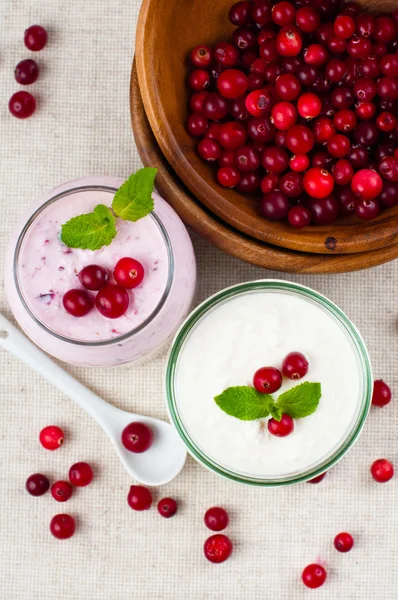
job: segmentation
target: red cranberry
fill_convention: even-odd
[[[330,51],[335,54],[339,54],[340,55],[345,52],[346,48],[346,43],[345,39],[340,38],[336,36],[331,36],[327,41],[327,46]]]
[[[28,477],[26,481],[25,487],[29,494],[33,496],[40,496],[47,492],[49,488],[50,484],[48,479],[44,474],[37,473]]]
[[[286,195],[279,191],[275,190],[264,195],[260,207],[260,209],[264,217],[271,221],[278,221],[283,220],[287,216],[289,209],[289,201]]]
[[[30,117],[34,113],[36,106],[36,102],[34,96],[28,92],[24,91],[18,91],[12,95],[9,101],[9,109],[12,115],[20,119],[25,119]]]
[[[343,39],[347,39],[353,36],[355,29],[355,23],[354,19],[349,16],[343,15],[339,15],[336,19],[334,23],[334,32],[337,37]]]
[[[262,88],[264,81],[264,75],[260,73],[256,72],[250,72],[248,76],[248,91],[260,90],[260,88]]]
[[[377,116],[376,123],[378,127],[381,131],[386,132],[393,131],[396,127],[397,121],[394,115],[389,112],[385,111],[381,113]]]
[[[202,111],[205,117],[211,120],[216,121],[222,119],[228,115],[229,109],[229,104],[227,100],[217,93],[211,93],[207,94],[203,101],[202,107]]]
[[[286,57],[283,59],[281,64],[283,69],[285,73],[290,74],[297,75],[297,74],[303,65],[303,61],[298,57],[294,57]]]
[[[370,56],[358,62],[358,71],[361,76],[366,77],[375,78],[379,76],[380,72],[380,67],[379,60],[374,56]]]
[[[392,395],[389,386],[382,380],[375,380],[374,383],[372,399],[372,404],[379,407],[383,407],[387,405],[391,400]]]
[[[339,159],[336,163],[333,168],[332,172],[334,180],[336,184],[341,186],[348,185],[351,181],[354,174],[354,170],[351,164],[348,160],[344,159]]]
[[[341,158],[346,155],[350,148],[350,141],[348,137],[341,134],[334,134],[327,142],[327,149],[330,154],[334,157]]]
[[[297,77],[302,85],[307,87],[315,84],[319,76],[319,72],[313,65],[305,64],[300,67],[297,73]]]
[[[385,459],[377,459],[371,466],[371,474],[374,480],[380,483],[384,483],[389,481],[393,477],[394,473],[394,468],[391,462]]]
[[[102,316],[112,319],[121,317],[127,310],[129,306],[129,297],[125,288],[119,285],[108,283],[99,291],[95,299],[96,307]]]
[[[368,102],[372,100],[375,96],[377,91],[377,87],[375,81],[370,78],[361,77],[354,82],[354,88],[353,86],[354,93],[356,97],[359,101],[364,101]]]
[[[378,141],[380,136],[380,132],[377,126],[374,122],[368,121],[361,121],[355,129],[354,133],[354,137],[357,143],[363,146],[369,147],[375,145]]]
[[[256,142],[263,143],[267,143],[273,140],[275,133],[275,129],[270,122],[268,118],[262,117],[253,117],[248,120],[247,126],[247,131],[250,138]]]
[[[71,496],[73,492],[73,487],[69,482],[65,481],[56,481],[51,487],[51,493],[54,499],[59,502],[64,502],[68,500]]]
[[[293,6],[290,2],[285,1],[281,1],[274,5],[272,9],[272,19],[274,23],[282,27],[293,23],[295,19],[295,10]]]
[[[381,177],[377,172],[370,169],[363,169],[355,173],[351,183],[351,187],[355,195],[364,200],[371,200],[377,197],[381,192],[383,184]]]
[[[275,133],[275,137],[274,140],[276,145],[282,147],[282,148],[286,148],[286,131],[282,131],[280,130]]]
[[[365,38],[372,36],[375,30],[375,18],[372,14],[368,13],[362,13],[357,17],[356,22],[356,32],[361,36]]]
[[[16,81],[22,85],[28,85],[33,83],[37,80],[39,73],[39,69],[37,64],[34,60],[30,59],[26,59],[19,62],[16,67],[14,72]]]
[[[219,159],[221,155],[221,148],[216,142],[211,139],[204,139],[199,142],[197,150],[200,157],[206,161],[213,162]]]
[[[118,261],[114,269],[113,274],[116,282],[124,288],[132,289],[140,285],[143,280],[145,273],[143,265],[137,260],[130,257],[124,257]]]
[[[377,82],[377,92],[380,98],[387,101],[393,101],[397,100],[398,96],[398,78],[394,77],[381,77]]]
[[[51,450],[55,450],[59,448],[63,444],[64,440],[64,433],[62,429],[57,426],[52,425],[44,428],[40,431],[39,438],[41,445],[46,449]]]
[[[262,156],[262,164],[264,169],[272,173],[280,174],[287,170],[289,161],[288,153],[282,148],[277,146],[269,146],[264,149]]]
[[[242,175],[240,180],[236,186],[236,190],[240,193],[252,193],[260,187],[261,179],[260,175],[256,172],[249,172]]]
[[[265,68],[264,75],[265,75],[265,79],[271,84],[275,84],[277,80],[284,72],[281,66],[276,64],[270,64]]]
[[[300,116],[307,119],[311,119],[316,117],[320,114],[322,105],[321,101],[317,95],[308,91],[300,96],[297,102],[297,109]]]
[[[249,93],[245,101],[245,105],[247,110],[252,116],[259,117],[264,116],[270,113],[273,100],[273,95],[269,89],[265,88],[260,90],[255,90]]]
[[[334,36],[334,33],[333,24],[329,22],[325,23],[322,23],[319,27],[316,33],[316,37],[319,42],[325,45],[328,41],[330,38]]]
[[[140,422],[132,422],[124,428],[121,437],[124,447],[131,452],[138,453],[142,453],[146,451],[151,447],[153,440],[153,434],[152,429],[145,424]]]
[[[189,75],[188,80],[188,84],[190,88],[197,91],[201,90],[206,89],[210,86],[210,75],[206,70],[202,69],[196,69]]]
[[[221,64],[225,68],[229,68],[235,66],[238,60],[239,54],[236,48],[230,44],[224,42],[220,42],[215,45],[214,50],[214,57],[217,63]]]
[[[93,307],[93,302],[91,298],[85,291],[77,289],[72,289],[65,293],[62,300],[64,308],[68,313],[75,317],[82,317],[89,313]]]
[[[46,30],[42,26],[38,25],[33,25],[24,31],[24,41],[25,45],[29,50],[34,51],[40,51],[46,46],[48,37]]]
[[[248,27],[240,27],[233,32],[232,40],[234,45],[241,50],[244,50],[253,48],[257,45],[257,41],[256,34],[254,30]]]
[[[130,488],[127,499],[129,506],[134,510],[138,511],[147,510],[151,507],[152,503],[152,495],[149,489],[143,486],[136,485],[132,485]]]
[[[282,364],[282,372],[284,376],[290,379],[299,379],[303,377],[307,374],[309,364],[307,360],[304,355],[299,352],[290,352],[285,358]]]
[[[245,121],[250,118],[250,115],[246,108],[245,101],[245,96],[241,97],[231,101],[229,111],[230,115],[235,119],[239,121]]]
[[[294,426],[294,422],[292,418],[286,414],[283,414],[281,419],[282,420],[278,421],[272,417],[268,422],[267,426],[270,434],[279,437],[285,437],[292,433]]]
[[[296,13],[296,24],[300,29],[302,31],[306,33],[313,33],[317,31],[319,27],[320,23],[320,18],[318,12],[310,5],[308,6],[304,6],[298,9]]]
[[[386,54],[381,58],[380,63],[380,67],[382,72],[384,76],[389,77],[398,77],[398,54]]]
[[[223,150],[220,157],[218,161],[218,165],[221,167],[234,166],[235,164],[235,151],[233,150]]]
[[[230,539],[226,536],[222,534],[216,534],[206,539],[204,546],[204,552],[206,557],[210,562],[215,563],[219,563],[223,562],[228,559],[232,552],[233,547]]]
[[[314,133],[316,143],[321,144],[325,143],[330,138],[335,134],[335,128],[331,119],[327,117],[322,116],[314,121],[313,128],[313,135]]]
[[[222,531],[227,527],[229,520],[228,514],[226,510],[220,507],[210,507],[206,512],[204,516],[204,520],[206,527],[213,531]]]
[[[252,1],[239,1],[232,6],[229,11],[228,16],[231,23],[236,26],[243,26],[251,23],[252,17],[251,13],[252,9]]]
[[[328,61],[329,55],[327,49],[323,46],[319,44],[310,44],[305,51],[304,56],[305,63],[319,67],[322,67]]]
[[[334,125],[338,131],[347,132],[351,131],[355,128],[357,121],[356,115],[352,110],[346,109],[342,109],[335,114],[333,120]]]
[[[376,113],[376,107],[374,103],[370,102],[359,102],[358,104],[357,102],[355,109],[355,113],[358,118],[362,120],[368,120],[373,118]]]
[[[360,146],[355,147],[351,147],[351,148],[345,158],[350,161],[354,168],[355,169],[360,169],[366,167],[369,163],[370,158],[369,153],[367,149]]]
[[[176,501],[172,498],[167,497],[162,499],[158,502],[158,513],[165,518],[170,518],[176,514],[178,506]]]
[[[250,67],[250,73],[257,73],[264,74],[266,67],[267,69],[268,63],[262,58],[258,58],[253,61],[253,62]]]
[[[205,69],[209,67],[212,61],[212,52],[210,48],[203,45],[199,45],[192,50],[190,54],[190,60],[194,67]]]
[[[200,137],[204,135],[208,127],[208,120],[203,116],[199,114],[192,114],[188,117],[187,126],[187,131],[191,136]]]
[[[321,482],[326,476],[327,472],[325,472],[321,474],[312,479],[307,481],[307,483],[313,484],[317,484]]]
[[[263,26],[271,22],[272,15],[271,6],[268,0],[257,0],[252,7],[252,18],[255,23],[259,26]]]
[[[380,58],[388,53],[387,45],[383,43],[375,43],[373,46],[373,55],[377,58],[375,59]]]
[[[310,165],[310,161],[307,155],[294,155],[290,158],[289,162],[289,166],[292,171],[297,172],[302,172],[308,169]]]
[[[325,68],[325,74],[328,80],[333,83],[338,83],[343,80],[347,70],[344,61],[336,58],[332,58],[327,64]]]
[[[281,387],[282,383],[282,376],[281,372],[277,369],[273,367],[264,367],[257,370],[254,375],[253,380],[253,384],[256,390],[260,393],[264,393],[271,394],[277,391]]]
[[[323,169],[327,171],[332,169],[334,164],[334,160],[332,156],[326,151],[320,151],[313,154],[311,163],[312,167],[317,167]]]
[[[289,129],[296,123],[297,117],[297,113],[296,109],[294,105],[288,102],[279,102],[273,106],[271,111],[272,121],[275,127],[280,130],[285,131]]]
[[[78,277],[80,282],[86,289],[91,290],[99,290],[105,285],[109,278],[108,272],[103,267],[98,265],[93,264],[85,267],[78,273]]]
[[[258,35],[257,39],[257,43],[260,47],[266,40],[271,39],[275,39],[276,37],[276,31],[275,31],[269,27],[263,27]],[[264,64],[264,68],[262,70],[263,72],[267,64]],[[265,59],[261,59],[259,60],[263,60]]]
[[[379,43],[388,44],[394,41],[398,33],[398,29],[397,25],[395,21],[389,17],[383,16],[377,18],[375,24],[375,29],[373,34],[373,38]]]
[[[287,131],[286,140],[286,144],[288,148],[292,153],[297,154],[307,154],[312,148],[314,144],[314,136],[312,132],[309,128],[302,125],[295,125]]]
[[[354,95],[351,89],[346,87],[339,87],[341,88],[336,88],[332,91],[331,96],[331,101],[334,107],[338,109],[345,109],[350,107],[354,103],[355,99]]]
[[[383,178],[394,182],[398,182],[398,159],[393,156],[389,156],[384,158],[383,158],[379,165],[378,169]]]
[[[334,539],[334,545],[336,549],[340,552],[344,553],[348,552],[352,549],[354,544],[354,540],[350,533],[344,532],[341,533],[337,534],[335,538]]]
[[[303,190],[303,180],[302,176],[298,173],[288,172],[281,178],[280,183],[280,190],[289,197],[296,197],[302,194]]]
[[[361,37],[352,37],[347,43],[347,51],[349,55],[355,58],[360,59],[368,57],[372,50],[372,45],[371,41],[365,38]]]
[[[279,184],[279,178],[276,174],[270,173],[266,175],[265,175],[261,182],[261,189],[264,194],[266,194],[273,191],[277,189]]]
[[[290,208],[288,215],[288,221],[290,225],[296,228],[301,228],[305,227],[309,225],[311,220],[311,213],[309,209],[301,205],[297,205]]]
[[[317,167],[313,167],[305,173],[303,180],[304,189],[308,195],[314,198],[320,199],[328,197],[333,192],[334,182],[332,175],[327,170]]]
[[[293,25],[289,25],[281,29],[276,38],[276,47],[279,55],[286,57],[291,57],[295,56],[299,54],[302,48],[302,43],[303,45],[300,29]]]
[[[261,45],[259,50],[260,54],[260,57],[267,61],[269,63],[274,63],[278,61],[279,57],[276,45],[276,39],[266,39]]]
[[[367,221],[377,217],[380,211],[380,206],[377,200],[365,200],[367,199],[356,202],[354,209],[357,216],[363,220]]]
[[[67,514],[59,514],[54,516],[51,520],[50,525],[50,530],[53,536],[59,539],[67,539],[73,536],[75,529],[75,521],[73,517]]]
[[[241,177],[239,171],[235,168],[231,166],[227,166],[219,169],[217,173],[217,177],[218,181],[221,185],[225,187],[232,188],[236,186],[240,181]]]
[[[299,96],[301,89],[301,85],[298,79],[292,74],[287,73],[282,75],[277,79],[276,84],[276,91],[282,100],[286,101],[290,101],[294,100]]]
[[[79,462],[72,465],[69,470],[69,480],[71,484],[77,487],[82,487],[86,486],[90,484],[93,478],[93,472],[91,467],[88,463],[84,462]]]
[[[222,147],[228,149],[236,149],[244,144],[247,136],[245,127],[241,123],[233,121],[221,124],[219,135],[219,142]]]
[[[319,199],[313,199],[310,206],[311,215],[311,219],[314,224],[319,225],[328,225],[334,222],[337,218],[339,214],[339,204],[334,197],[330,196],[325,198]]]
[[[250,172],[255,171],[260,168],[261,163],[259,155],[254,149],[249,146],[243,146],[236,150],[235,157],[235,164],[238,169],[242,172]]]
[[[378,199],[381,204],[386,207],[390,207],[398,205],[398,183],[394,182],[384,181],[382,191]]]
[[[343,214],[351,214],[354,212],[357,199],[352,191],[350,186],[349,185],[336,188],[335,193],[336,197],[340,204],[340,209]]]
[[[302,580],[305,586],[309,588],[314,589],[322,586],[326,580],[327,574],[325,570],[321,565],[317,564],[311,564],[306,566],[302,573]]]

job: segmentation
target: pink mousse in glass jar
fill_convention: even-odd
[[[6,261],[5,282],[8,301],[16,319],[27,335],[39,346],[57,358],[75,364],[87,366],[112,366],[135,361],[159,349],[173,334],[190,309],[195,289],[196,267],[194,254],[190,238],[181,220],[170,206],[157,193],[153,194],[155,209],[149,215],[135,222],[116,219],[117,234],[110,244],[96,251],[69,248],[60,241],[61,226],[71,218],[84,213],[90,213],[98,203],[111,206],[114,194],[124,180],[116,177],[87,177],[60,185],[32,206],[15,231],[9,244]],[[145,276],[140,285],[128,291],[129,306],[125,314],[115,320],[102,316],[95,307],[83,317],[74,317],[64,309],[62,298],[69,289],[82,288],[78,275],[83,267],[94,264],[104,267],[111,276],[117,261],[124,257],[133,257],[144,266]],[[94,301],[96,292],[88,292]]]

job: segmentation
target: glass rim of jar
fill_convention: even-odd
[[[166,401],[169,418],[190,454],[203,466],[217,474],[239,483],[265,487],[280,487],[310,480],[327,471],[342,458],[353,444],[362,430],[371,405],[373,382],[372,370],[369,355],[363,339],[356,327],[339,307],[323,295],[308,287],[294,282],[276,279],[268,279],[237,284],[224,289],[205,300],[186,318],[175,335],[167,357],[165,380]],[[334,318],[351,340],[358,366],[358,377],[362,379],[356,412],[346,434],[324,458],[307,468],[279,477],[262,477],[238,472],[224,466],[209,456],[194,440],[185,426],[178,408],[175,390],[175,378],[179,357],[186,340],[195,326],[208,312],[237,295],[264,290],[297,294],[317,305]]]
[[[31,319],[47,333],[61,341],[79,346],[88,347],[101,347],[115,344],[119,344],[145,329],[149,324],[159,313],[163,307],[169,295],[172,284],[174,272],[174,256],[171,241],[166,229],[154,210],[148,215],[154,222],[158,229],[165,244],[168,260],[168,275],[166,285],[162,295],[157,305],[148,317],[139,325],[133,329],[117,337],[97,341],[93,340],[87,341],[70,338],[62,335],[47,326],[34,314],[24,296],[23,289],[18,276],[19,269],[18,265],[22,246],[25,238],[30,228],[42,212],[52,204],[74,193],[92,191],[109,192],[115,194],[118,188],[110,185],[94,184],[81,185],[73,186],[48,198],[40,207],[36,209],[26,222],[17,239],[13,256],[13,278],[18,297]]]

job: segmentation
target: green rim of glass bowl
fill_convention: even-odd
[[[236,482],[265,487],[284,486],[309,480],[321,474],[332,467],[350,448],[363,428],[371,403],[373,381],[370,361],[366,347],[362,338],[358,331],[345,314],[333,303],[325,297],[311,289],[295,283],[278,280],[260,280],[232,286],[221,291],[212,296],[199,305],[187,318],[178,331],[174,339],[169,353],[166,370],[166,390],[167,404],[170,418],[176,429],[191,455],[199,461],[202,465],[218,474]],[[174,391],[174,378],[180,352],[187,337],[192,329],[205,314],[219,304],[239,294],[259,290],[277,291],[294,293],[309,299],[328,311],[340,324],[349,336],[356,351],[359,368],[362,373],[362,402],[356,418],[346,439],[335,451],[320,464],[313,468],[298,474],[276,479],[265,479],[253,476],[236,473],[222,466],[207,456],[193,440],[185,429],[177,407]]]

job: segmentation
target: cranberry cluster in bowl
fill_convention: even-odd
[[[222,41],[211,47],[205,45],[194,48],[190,55],[191,68],[187,84],[191,90],[187,131],[198,139],[197,151],[201,158],[217,165],[217,179],[220,184],[245,194],[263,195],[258,205],[260,213],[270,221],[287,220],[294,227],[332,224],[340,215],[353,214],[364,220],[374,219],[383,208],[398,205],[398,127],[398,10],[389,16],[366,13],[355,1],[342,6],[340,0],[303,0],[275,2],[268,0],[243,1],[232,5],[228,18],[236,26],[231,43]]]

